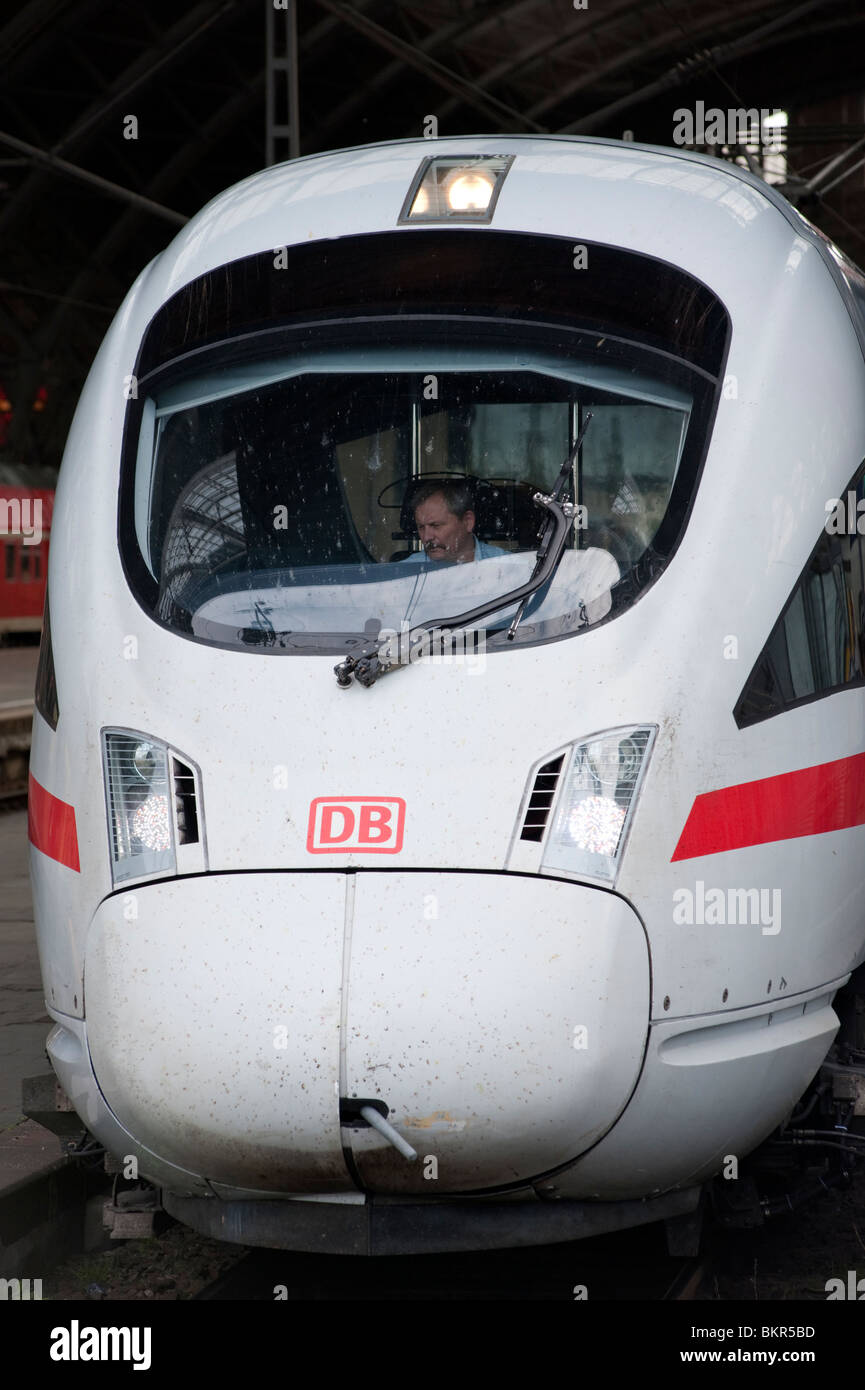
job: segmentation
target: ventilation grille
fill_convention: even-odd
[[[520,836],[521,840],[540,842],[543,837],[554,799],[565,756],[563,754],[540,767],[536,775]]]
[[[190,768],[175,757],[172,757],[176,820],[179,844],[198,844],[199,836],[195,784],[194,774]]]

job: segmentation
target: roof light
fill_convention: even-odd
[[[427,189],[422,185],[418,190],[410,211],[409,216],[414,217],[421,216],[427,213],[429,209],[429,195]]]
[[[457,211],[485,212],[489,205],[495,186],[494,178],[484,172],[469,171],[468,173],[461,172],[455,177],[445,183],[446,197],[450,210]]]
[[[433,156],[423,161],[413,181],[399,217],[399,223],[458,221],[490,222],[505,177],[515,156],[491,156],[437,157]]]

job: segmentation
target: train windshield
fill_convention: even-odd
[[[599,620],[611,610],[612,592],[650,545],[667,510],[683,452],[694,400],[681,386],[605,363],[484,353],[413,356],[368,348],[362,355],[334,353],[236,368],[174,384],[145,402],[138,452],[135,517],[138,545],[158,586],[158,616],[202,639],[269,648],[288,645],[345,650],[345,642],[471,609],[526,582],[531,572],[544,513],[533,498],[551,489],[589,410],[593,421],[566,488],[578,511],[565,554],[554,580],[531,600],[520,628],[521,641],[563,633]],[[496,631],[513,616],[505,609],[488,621]]]
[[[572,245],[557,238],[454,230],[387,233],[296,246],[275,257],[261,254],[219,267],[180,290],[150,322],[136,364],[136,393],[129,405],[120,496],[120,544],[126,574],[140,602],[156,620],[191,639],[255,652],[348,654],[374,639],[469,612],[528,584],[547,512],[534,499],[552,489],[590,411],[592,422],[566,483],[576,517],[556,573],[528,600],[512,641],[506,637],[515,609],[487,611],[482,623],[488,645],[505,649],[568,636],[610,619],[640,597],[670,561],[690,513],[721,385],[730,325],[725,309],[706,287],[674,266],[598,244],[588,246],[590,274],[575,272]]]

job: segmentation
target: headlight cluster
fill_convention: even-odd
[[[634,810],[638,793],[656,731],[653,726],[633,726],[603,732],[573,746],[564,774],[553,823],[543,855],[542,871],[562,871],[580,876],[614,881]]]
[[[113,878],[116,883],[130,878],[176,870],[174,827],[170,799],[173,793],[169,777],[169,751],[164,743],[132,733],[103,732],[103,743]]]

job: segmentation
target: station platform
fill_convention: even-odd
[[[32,1175],[54,1166],[62,1157],[58,1137],[21,1115],[21,1084],[22,1078],[51,1071],[43,1046],[52,1023],[46,1013],[33,922],[27,855],[27,811],[17,810],[0,813],[0,1198],[5,1190]]]
[[[53,1075],[44,1047],[52,1022],[46,1014],[34,927],[28,867],[27,814],[23,809],[0,811],[0,1279],[40,1278],[62,1259],[104,1245],[101,1216],[104,1197],[91,1178],[66,1153],[58,1135],[24,1116],[21,1110],[21,1081],[26,1077]]]
[[[38,645],[0,648],[0,711],[32,701],[38,660]],[[0,877],[0,902],[2,902],[3,881]]]

